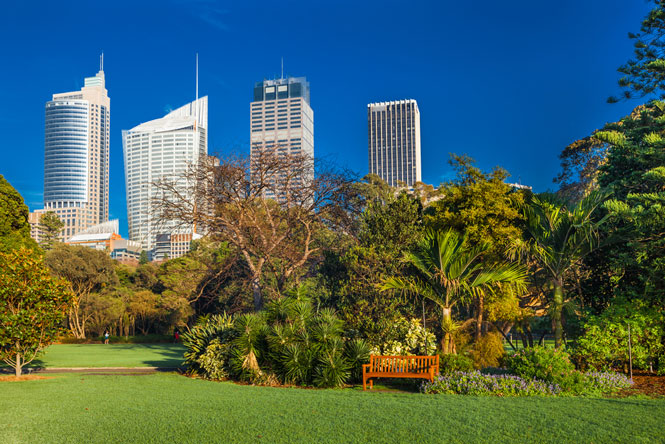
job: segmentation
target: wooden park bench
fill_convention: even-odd
[[[371,390],[373,387],[373,382],[370,378],[384,377],[399,378],[420,378],[432,381],[439,372],[439,355],[434,356],[370,356],[370,364],[363,364],[363,390],[366,390],[367,381],[369,380]]]

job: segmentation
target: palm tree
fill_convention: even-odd
[[[380,287],[382,291],[400,291],[405,294],[418,295],[430,300],[442,308],[442,327],[444,335],[442,346],[444,353],[455,353],[455,349],[452,334],[458,325],[452,319],[452,308],[456,304],[470,298],[483,296],[502,284],[510,285],[515,290],[522,291],[526,284],[526,270],[521,266],[510,264],[498,264],[486,265],[482,263],[482,255],[490,249],[487,243],[472,247],[467,244],[465,237],[452,230],[443,232],[435,231],[428,231],[424,240],[416,250],[405,255],[405,261],[414,266],[416,273],[411,277],[393,277],[385,280]]]
[[[564,275],[588,254],[595,250],[599,244],[598,227],[606,221],[606,216],[598,220],[593,220],[593,215],[606,198],[605,194],[595,191],[583,198],[577,205],[570,207],[552,194],[543,194],[533,198],[532,202],[524,208],[528,237],[525,242],[516,246],[516,250],[526,253],[546,271],[553,287],[553,295],[550,313],[554,325],[555,347],[559,348],[562,344],[562,315],[564,300]]]

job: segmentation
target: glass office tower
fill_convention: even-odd
[[[83,230],[108,220],[109,212],[109,195],[110,99],[106,90],[104,73],[101,69],[94,77],[86,78],[84,86],[80,91],[54,94],[51,101],[46,103],[45,114],[44,210],[55,212],[65,224],[60,239],[65,240]]]

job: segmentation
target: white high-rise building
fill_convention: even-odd
[[[153,199],[159,191],[153,184],[159,179],[179,180],[188,168],[197,164],[202,157],[207,155],[208,97],[205,96],[171,112],[164,117],[141,124],[130,130],[123,130],[123,141],[129,234],[129,239],[141,242],[143,248],[152,252],[156,245],[157,236],[165,234],[183,234],[192,233],[194,227],[184,227],[176,221],[156,221],[151,207]]]
[[[100,71],[93,77],[85,78],[84,87],[79,91],[54,94],[51,101],[46,103],[45,116],[44,204],[44,211],[54,211],[65,224],[61,234],[61,240],[65,240],[83,230],[108,220],[109,214],[109,168],[110,100],[105,85],[105,76],[101,62]]]
[[[421,156],[420,115],[417,103],[414,99],[368,104],[368,149],[369,173],[379,175],[389,186],[398,186],[400,181],[409,186],[421,181]]]

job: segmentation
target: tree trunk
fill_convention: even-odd
[[[484,299],[482,295],[478,297],[477,306],[476,328],[475,335],[475,341],[477,342],[480,340],[482,332],[483,319],[484,303]]]
[[[263,301],[261,288],[260,283],[260,276],[256,275],[252,277],[251,285],[252,285],[254,304],[254,308],[256,312],[260,311],[263,307]]]
[[[21,356],[18,352],[16,355],[16,360],[15,375],[17,378],[21,376],[22,372],[22,369]]]
[[[563,282],[561,278],[556,278],[554,281],[554,293],[552,311],[552,318],[555,340],[555,348],[559,349],[562,345],[563,328],[562,323],[563,297]]]
[[[454,341],[452,334],[448,331],[444,330],[444,335],[442,341],[442,350],[444,354],[454,354],[456,353]],[[443,307],[443,315],[442,324],[448,326],[452,325],[451,311],[451,307]]]

